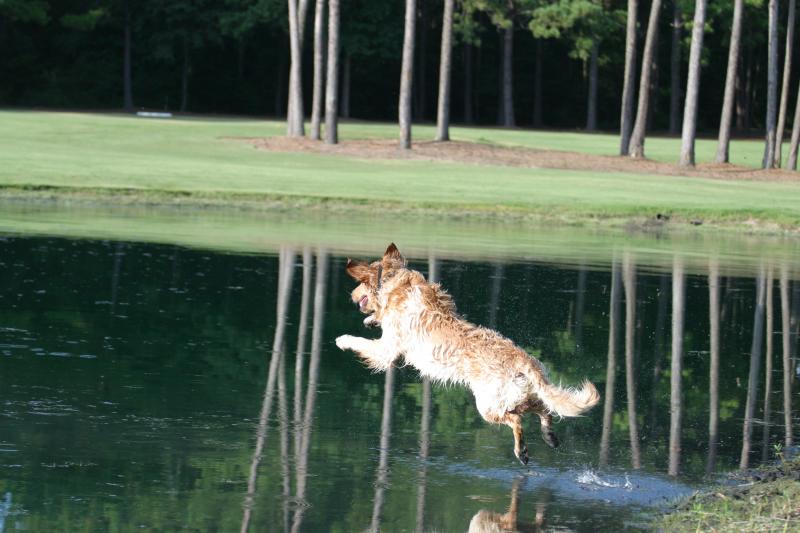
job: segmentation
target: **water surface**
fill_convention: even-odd
[[[800,263],[792,245],[773,244],[774,253],[703,252],[703,246],[675,247],[654,240],[633,246],[623,238],[589,254],[579,246],[558,256],[514,252],[479,254],[456,244],[411,246],[411,266],[441,281],[469,320],[498,329],[547,364],[553,378],[569,385],[589,377],[599,388],[604,401],[584,418],[560,420],[554,427],[563,445],[554,451],[542,443],[533,420],[527,433],[532,462],[524,468],[513,457],[511,430],[482,422],[468,390],[425,383],[411,367],[374,375],[332,342],[340,334],[378,335],[364,327],[347,294],[354,284],[343,272],[347,249],[334,242],[269,236],[274,252],[211,251],[168,244],[8,235],[0,240],[0,531],[150,530],[253,531],[443,531],[488,530],[490,523],[574,531],[635,529],[670,500],[718,480],[729,472],[773,459],[777,450],[798,439],[797,386],[787,387],[796,371]],[[369,242],[357,245],[379,255],[382,247]],[[790,356],[784,365],[783,336]]]

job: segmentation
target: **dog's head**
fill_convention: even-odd
[[[406,261],[393,242],[389,246],[381,259],[370,263],[348,259],[346,270],[349,275],[360,283],[351,293],[351,299],[357,305],[362,313],[369,314],[379,311],[379,294],[397,273],[406,267]]]

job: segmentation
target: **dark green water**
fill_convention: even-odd
[[[619,263],[563,266],[527,261],[484,262],[411,258],[411,266],[427,273],[431,266],[469,320],[495,327],[543,359],[555,379],[572,384],[587,376],[610,401],[583,418],[560,420],[555,427],[563,446],[552,451],[539,439],[534,422],[527,433],[532,462],[524,468],[513,458],[511,430],[482,422],[468,390],[424,384],[412,368],[399,368],[390,375],[369,373],[351,354],[338,351],[332,340],[342,333],[369,335],[347,294],[354,284],[344,275],[344,257],[318,249],[284,248],[280,256],[224,254],[159,245],[42,238],[10,237],[0,240],[0,531],[242,531],[467,531],[484,531],[515,503],[518,529],[611,530],[641,526],[647,515],[659,513],[666,502],[716,480],[729,471],[775,458],[775,445],[786,442],[782,295],[788,295],[790,348],[795,354],[800,284],[795,281],[797,264],[788,264],[786,291],[780,291],[781,265],[773,266],[771,297],[756,297],[765,277],[726,273],[724,260],[718,281],[719,310],[712,313],[708,274],[693,270],[684,277],[636,263],[635,253]],[[675,308],[685,312],[681,357],[672,357],[672,319]],[[795,442],[799,436],[797,382],[788,398]],[[713,371],[711,315],[719,319],[719,368]],[[769,322],[773,331],[771,364],[763,330]],[[673,285],[685,279],[685,297],[673,300]],[[615,349],[609,352],[609,332],[616,333]],[[748,385],[751,389],[752,411],[747,410]]]

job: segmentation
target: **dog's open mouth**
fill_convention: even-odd
[[[361,311],[365,311],[367,303],[368,303],[368,297],[369,296],[365,295],[359,300],[358,304],[359,308]]]

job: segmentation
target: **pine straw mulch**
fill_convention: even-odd
[[[444,142],[426,141],[413,143],[412,150],[400,150],[396,140],[345,140],[336,145],[330,145],[305,138],[270,137],[266,138],[234,138],[251,144],[259,149],[278,152],[328,154],[363,159],[437,161],[490,166],[500,166],[609,172],[620,172],[733,180],[800,182],[800,173],[781,169],[761,170],[727,164],[701,164],[692,169],[682,168],[675,164],[659,162],[648,159],[633,159],[628,157],[593,155],[583,153],[545,150],[457,141]]]

